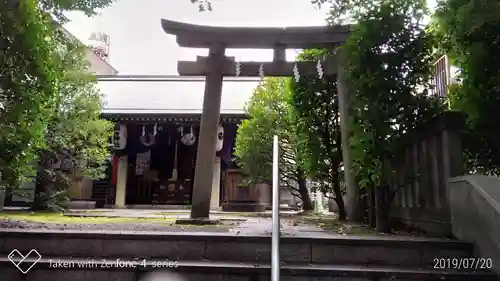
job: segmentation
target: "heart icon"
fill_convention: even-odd
[[[33,267],[42,257],[35,249],[32,249],[29,253],[25,255],[21,254],[21,252],[16,249],[15,249],[8,254],[8,259],[24,274],[28,273]]]

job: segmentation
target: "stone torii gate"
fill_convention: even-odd
[[[191,215],[191,219],[208,219],[212,189],[211,185],[213,177],[218,126],[220,115],[222,84],[224,76],[259,76],[263,75],[270,76],[292,76],[297,71],[302,76],[318,75],[317,61],[286,62],[286,49],[309,49],[316,48],[333,49],[344,43],[349,34],[349,26],[298,27],[276,28],[224,27],[203,26],[183,23],[161,19],[162,29],[168,34],[175,35],[179,47],[198,48],[209,48],[209,57],[202,57],[198,56],[196,61],[178,61],[178,71],[180,75],[193,76],[206,76],[206,80],[194,180]],[[342,142],[347,143],[348,136],[346,127],[348,112],[347,88],[343,80],[343,69],[338,55],[321,63],[325,75],[337,75]],[[272,62],[236,62],[234,58],[225,56],[225,50],[230,48],[274,49],[274,57]],[[347,209],[348,217],[355,213],[355,205],[359,192],[351,170],[351,159],[348,149],[343,147],[344,170],[347,187]]]

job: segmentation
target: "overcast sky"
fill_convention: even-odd
[[[162,18],[188,23],[219,26],[273,26],[277,27],[294,26],[316,26],[325,25],[326,9],[318,10],[307,0],[211,0],[213,4],[213,12],[198,12],[198,5],[193,5],[190,0],[118,0],[115,4],[101,11],[98,16],[91,18],[79,13],[68,13],[69,17],[72,21],[66,25],[66,29],[86,44],[91,32],[102,32],[110,35],[110,42],[109,63],[122,74],[162,74],[177,75],[177,60],[195,60],[197,55],[206,55],[207,51],[203,50],[179,48],[175,41],[175,37],[167,34],[162,30],[160,22]],[[159,107],[159,97],[166,88],[158,85],[152,93],[148,93],[151,98],[139,97],[127,84],[118,89],[106,92],[108,107],[151,107],[143,103],[149,99],[150,104],[155,104]],[[227,50],[226,55],[235,56],[236,60],[259,61],[272,61],[272,50]],[[234,85],[242,95],[238,101],[228,102],[228,108],[240,108],[249,97],[256,83],[241,83],[239,87]],[[201,107],[202,93],[200,88],[192,86],[192,90],[198,92],[198,98],[192,97],[196,108]],[[235,94],[227,85],[222,102]],[[294,60],[296,51],[290,49],[287,53],[287,60]],[[187,92],[191,92],[189,84],[181,88]],[[182,95],[186,93],[172,93],[168,90],[169,94]],[[169,104],[164,95],[162,101]],[[123,104],[124,100],[128,100],[127,105]]]
[[[206,54],[206,50],[181,49],[177,46],[174,36],[165,34],[161,27],[160,20],[162,18],[189,23],[209,25],[234,26],[304,26],[325,25],[325,10],[319,11],[310,4],[309,0],[213,0],[213,12],[199,12],[197,5],[191,4],[190,0],[118,0],[115,4],[105,9],[96,17],[88,18],[81,14],[74,13],[68,14],[72,21],[65,27],[83,42],[87,41],[90,33],[94,31],[107,33],[110,37],[111,42],[110,51],[110,63],[123,74],[177,74],[176,63],[178,59],[195,59],[196,55]],[[237,60],[244,60],[267,61],[272,59],[272,50],[227,50],[228,55],[236,56]],[[288,51],[288,59],[293,59],[295,51]]]

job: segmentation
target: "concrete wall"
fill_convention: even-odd
[[[500,274],[500,233],[500,178],[477,175],[469,175],[450,179],[449,185],[451,220],[453,234],[459,239],[474,243],[476,247],[476,256],[485,259],[491,259],[494,271]],[[480,260],[479,267],[484,263]]]
[[[71,199],[78,200],[90,200],[92,196],[92,192],[93,182],[91,179],[85,178],[83,180],[74,182],[72,186],[68,191],[68,195]]]
[[[285,204],[291,207],[292,206],[296,205],[297,198],[294,196],[292,194],[289,188],[284,187],[280,187],[280,204]]]
[[[118,71],[114,68],[107,62],[102,59],[97,55],[89,48],[82,42],[67,30],[61,26],[61,29],[68,37],[85,46],[86,47],[85,52],[85,58],[90,64],[89,68],[89,72],[93,74],[100,75],[113,75],[118,74]]]
[[[95,54],[91,49],[87,48],[86,48],[85,52],[85,56],[87,60],[90,64],[89,68],[89,72],[93,74],[100,75],[115,75],[119,72],[108,63]]]

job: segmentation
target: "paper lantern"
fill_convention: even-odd
[[[218,152],[222,150],[223,146],[224,133],[224,129],[223,127],[219,125],[218,127],[217,136],[216,151]]]
[[[114,149],[121,150],[125,149],[127,141],[127,129],[126,125],[122,124],[117,124],[113,137],[113,145]]]

